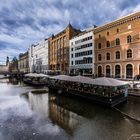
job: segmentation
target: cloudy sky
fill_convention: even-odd
[[[4,62],[7,55],[11,58],[14,56],[18,56],[19,53],[25,52],[31,43],[35,43],[44,38],[44,37],[48,37],[53,33],[55,34],[65,28],[70,21],[72,25],[78,28],[83,29],[89,27],[93,25],[98,25],[98,26],[118,18],[136,11],[140,10],[140,0],[0,0],[0,64]]]

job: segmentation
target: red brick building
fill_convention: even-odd
[[[110,77],[131,78],[139,74],[140,74],[140,12],[138,12],[121,18],[111,22],[99,27],[95,28],[94,32],[95,38],[94,43],[95,41],[95,72],[97,76],[102,76],[102,75]]]
[[[55,35],[52,35],[49,39],[49,52],[48,57],[49,55],[49,69],[52,70],[59,70],[63,73],[68,73],[69,71],[69,49],[70,47],[69,40],[73,37],[81,32],[82,31],[75,29],[70,23],[64,30]]]

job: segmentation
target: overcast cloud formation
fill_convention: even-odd
[[[101,25],[118,18],[136,11],[140,10],[140,0],[0,0],[0,63],[4,63],[6,56],[10,56],[10,58],[26,51],[30,44],[35,43],[41,40],[41,39],[49,37],[52,33],[55,34],[62,30],[67,26],[70,21],[73,26],[79,29],[83,29],[95,25]]]

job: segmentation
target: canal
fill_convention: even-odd
[[[0,140],[127,140],[135,138],[140,139],[140,122],[131,119],[121,114],[120,112],[113,108],[108,108],[91,103],[81,100],[72,98],[57,96],[53,93],[49,93],[37,94],[30,92],[36,88],[27,86],[20,82],[15,79],[0,79]],[[140,120],[140,98],[133,97],[129,97],[128,102],[116,108]],[[48,89],[45,87],[39,87],[42,89]]]

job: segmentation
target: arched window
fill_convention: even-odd
[[[107,41],[106,44],[107,47],[110,47],[110,41]]]
[[[116,51],[116,59],[120,59],[120,51]]]
[[[110,66],[108,64],[106,67],[106,77],[110,77],[111,71],[110,73],[111,69],[110,71]]]
[[[120,45],[120,39],[118,38],[116,38],[116,45]]]
[[[132,78],[133,74],[133,68],[132,64],[127,64],[126,67],[126,78]]]
[[[109,36],[109,32],[107,32],[107,36]]]
[[[115,68],[115,78],[120,78],[121,70],[120,65],[116,65]]]
[[[98,54],[98,61],[101,61],[102,59],[102,55],[100,54]]]
[[[133,50],[129,49],[127,51],[127,58],[132,58],[132,51]]]
[[[132,39],[131,35],[128,35],[127,38],[127,43],[131,43]]]
[[[117,33],[119,33],[119,29],[117,27]]]
[[[98,43],[98,49],[101,49],[101,43]]]
[[[102,67],[100,66],[98,66],[98,77],[101,77],[102,75]]]
[[[110,53],[106,53],[106,60],[110,60]]]

